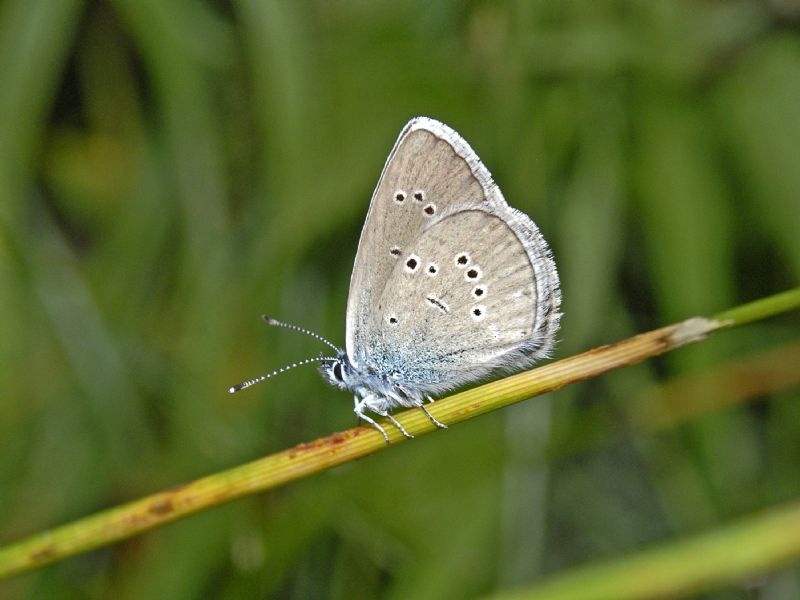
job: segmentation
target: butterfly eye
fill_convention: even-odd
[[[341,364],[337,362],[336,364],[335,362],[333,369],[332,368],[334,378],[339,381],[343,383],[343,374]]]

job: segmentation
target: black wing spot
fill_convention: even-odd
[[[449,309],[446,304],[437,298],[433,296],[429,296],[425,299],[433,306],[434,306],[446,314],[449,313]]]
[[[465,279],[468,281],[474,281],[481,277],[482,272],[481,268],[477,265],[470,267],[465,273]]]
[[[471,315],[474,321],[478,321],[482,320],[486,315],[486,310],[484,306],[476,306],[471,309]]]
[[[412,253],[407,256],[404,265],[404,270],[408,273],[416,273],[419,268],[421,259],[420,257],[413,253]]]

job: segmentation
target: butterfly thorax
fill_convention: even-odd
[[[350,391],[360,398],[366,398],[383,399],[387,408],[402,406],[409,407],[418,406],[423,397],[423,393],[413,385],[408,383],[399,371],[382,372],[369,365],[361,366],[354,365],[345,352],[341,352],[334,360],[324,363],[319,370],[323,379],[330,384],[340,389]]]

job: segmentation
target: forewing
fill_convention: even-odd
[[[408,254],[411,242],[418,238],[423,229],[445,212],[457,205],[506,205],[489,173],[469,146],[454,130],[435,120],[419,117],[409,122],[402,131],[387,161],[372,199],[362,232],[351,279],[347,310],[346,331],[347,354],[355,365],[363,364],[368,355],[370,342],[377,333],[377,305],[389,277],[402,257]]]
[[[378,333],[369,343],[370,365],[379,372],[392,373],[408,387],[424,392],[437,393],[480,378],[496,368],[517,369],[549,351],[558,321],[558,281],[549,252],[534,224],[524,214],[509,208],[492,209],[470,207],[445,216],[432,224],[410,243],[394,266],[377,306]]]

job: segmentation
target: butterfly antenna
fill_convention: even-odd
[[[277,320],[266,315],[262,315],[261,317],[267,325],[281,327],[300,332],[310,336],[327,345],[338,353],[342,354],[342,350],[325,338],[320,335],[300,326],[280,321]]]
[[[316,362],[336,361],[336,357],[312,357],[286,366],[261,376],[238,384],[233,386],[228,389],[228,393],[234,393],[245,389],[274,376],[297,367]]]

